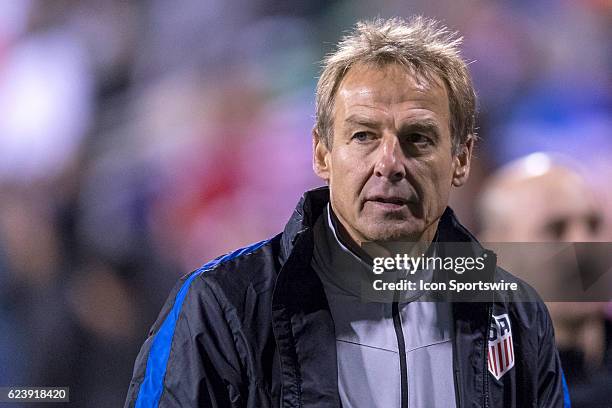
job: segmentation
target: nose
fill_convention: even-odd
[[[404,154],[401,148],[399,140],[395,135],[384,135],[381,143],[378,147],[379,151],[374,170],[376,176],[386,178],[392,182],[396,182],[402,179],[406,176],[406,170],[403,163]]]

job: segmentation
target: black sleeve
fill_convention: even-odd
[[[570,408],[570,400],[558,352],[555,343],[554,330],[550,316],[544,303],[539,301],[539,335],[540,341],[538,359],[538,406],[544,408],[557,407]]]
[[[143,346],[136,360],[133,377],[129,387],[125,408],[158,407],[237,407],[241,405],[241,392],[240,359],[236,350],[234,339],[224,314],[223,308],[212,289],[200,273],[195,272],[181,280],[173,290]]]

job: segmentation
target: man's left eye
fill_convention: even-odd
[[[416,133],[414,133],[409,135],[407,139],[408,139],[410,143],[418,145],[428,145],[432,143],[432,139],[427,136],[422,134]]]

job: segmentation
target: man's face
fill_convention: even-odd
[[[493,240],[523,242],[581,242],[598,241],[602,239],[602,230],[603,214],[587,184],[577,175],[563,168],[554,167],[541,176],[526,179],[508,180],[503,186],[506,196],[506,200],[513,204],[503,213],[505,220],[504,227],[494,236],[486,238]]]
[[[496,220],[484,220],[485,224],[493,224],[493,228],[484,229],[483,239],[490,242],[559,242],[563,243],[599,241],[603,239],[603,214],[590,188],[580,176],[563,167],[555,166],[540,176],[528,177],[521,173],[509,176],[494,187],[499,193],[495,194],[496,205],[500,206]],[[551,246],[541,246],[541,252],[533,250],[538,246],[522,245],[501,246],[498,254],[507,268],[535,287],[537,291],[547,299],[561,299],[566,290],[572,291],[583,283],[580,269],[606,255],[597,252],[601,247],[580,246],[580,252],[568,251],[558,251],[553,258],[548,251]],[[560,324],[573,326],[599,315],[604,303],[584,302],[546,302],[557,330]],[[565,243],[557,248],[566,248]],[[500,252],[505,248],[506,254]],[[582,260],[575,258],[580,255]]]
[[[417,240],[432,240],[438,221],[447,204],[451,185],[461,185],[468,176],[471,142],[458,156],[453,156],[450,129],[450,115],[447,91],[440,81],[416,80],[413,73],[396,63],[383,66],[357,65],[351,68],[339,86],[335,99],[333,147],[329,151],[315,133],[314,167],[317,174],[329,183],[332,208],[351,238],[358,243],[366,241]]]

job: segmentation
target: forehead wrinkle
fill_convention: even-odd
[[[380,92],[371,92],[363,93],[364,97],[355,97],[351,92],[347,91],[343,96],[343,104],[347,110],[352,109],[358,109],[362,108],[368,110],[373,110],[400,115],[417,110],[426,110],[439,115],[446,113],[443,106],[440,106],[439,102],[436,97],[430,94],[424,94],[420,97],[411,96],[407,99],[405,95],[394,95],[402,100],[390,101],[386,93]]]
[[[415,89],[411,84],[409,88],[402,89],[395,87],[391,88],[389,84],[379,85],[374,84],[364,85],[363,84],[357,85],[357,89],[353,88],[353,84],[348,84],[342,85],[337,96],[344,100],[346,105],[362,105],[370,107],[379,104],[389,105],[387,106],[395,105],[420,103],[426,106],[433,106],[437,105],[438,96],[443,96],[446,100],[447,96],[443,88]],[[407,85],[403,81],[402,85]]]
[[[389,87],[389,83],[381,86],[374,84],[365,84],[361,83],[353,84],[350,82],[342,85],[338,92],[337,99],[341,100],[345,108],[364,107],[369,109],[386,110],[397,110],[401,112],[414,109],[426,109],[439,114],[451,114],[446,111],[447,106],[440,105],[441,100],[448,101],[448,96],[445,88],[438,87],[426,89],[415,89],[412,82],[407,88],[400,90],[396,87]],[[403,81],[402,84],[407,85]]]
[[[353,78],[364,72],[369,72],[368,78],[377,83],[383,83],[386,81],[390,81],[394,83],[394,88],[400,87],[408,81],[410,82],[412,88],[416,91],[422,93],[428,93],[437,88],[447,91],[446,84],[439,75],[433,72],[422,72],[412,67],[397,63],[389,63],[381,65],[377,64],[359,63],[349,69],[339,84],[338,88],[355,79]]]
[[[393,119],[398,113],[394,107],[388,104],[374,103],[363,103],[347,101],[345,105],[346,109],[346,114],[350,117],[361,119],[381,121],[391,119]]]

